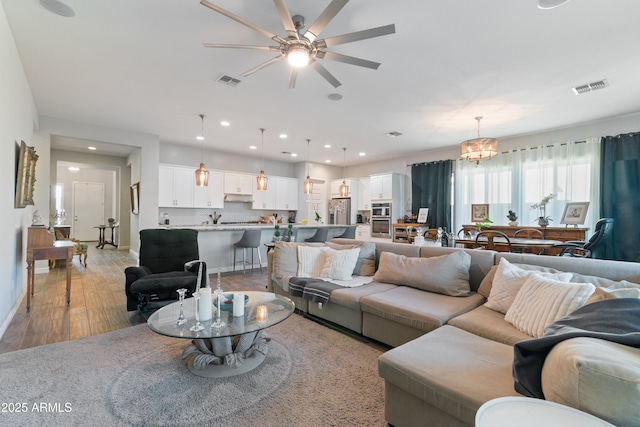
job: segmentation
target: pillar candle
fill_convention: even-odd
[[[267,306],[265,305],[261,305],[257,307],[256,316],[256,320],[259,322],[263,322],[267,320],[268,314]]]
[[[234,294],[233,303],[233,316],[235,317],[244,316],[244,294],[242,293],[236,293]]]
[[[200,288],[199,317],[199,321],[208,321],[212,319],[212,297],[211,288]]]

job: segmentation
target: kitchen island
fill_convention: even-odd
[[[271,224],[264,224],[250,223],[247,224],[186,225],[174,225],[160,228],[185,228],[198,230],[198,236],[200,259],[206,261],[208,274],[214,279],[218,271],[225,272],[233,270],[233,244],[240,240],[245,229],[262,229],[260,250],[263,266],[266,272],[267,263],[266,248],[264,244],[272,241],[275,233],[275,226]],[[302,241],[314,235],[318,228],[329,228],[328,236],[329,240],[343,233],[347,226],[341,225],[293,224],[294,233],[297,234],[296,241]],[[279,224],[281,235],[286,235],[288,223]],[[254,255],[254,263],[253,268],[259,268],[258,257]],[[235,260],[240,261],[242,257],[240,248]],[[250,252],[247,250],[247,259],[250,263],[251,257]],[[235,270],[242,270],[242,266],[239,262]]]

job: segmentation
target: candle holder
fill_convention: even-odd
[[[261,323],[265,322],[268,318],[268,310],[266,305],[260,305],[257,307],[256,314],[256,321],[260,323]]]
[[[186,323],[186,318],[184,315],[184,310],[183,303],[187,289],[183,288],[177,290],[179,297],[179,303],[180,309],[178,318],[176,322],[176,324],[180,326]]]
[[[190,327],[190,331],[195,332],[203,331],[204,327],[200,322],[199,315],[199,304],[200,296],[199,292],[197,292],[193,294],[195,301],[196,305],[195,310],[195,317],[196,323],[192,326]]]
[[[226,325],[224,321],[221,320],[222,303],[222,299],[223,297],[222,293],[218,293],[217,296],[217,303],[216,318],[214,322],[211,324],[212,328],[216,328],[220,329]]]

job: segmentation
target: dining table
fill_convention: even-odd
[[[510,241],[511,248],[517,248],[523,251],[528,249],[532,251],[537,250],[541,254],[543,253],[544,249],[553,247],[564,242],[559,240],[543,239],[515,238],[509,238],[509,243],[504,237],[496,236],[493,240],[495,246],[507,249]],[[487,243],[487,239],[482,237],[476,242],[475,236],[474,238],[466,236],[465,237],[456,239],[456,244],[461,244],[466,248],[475,248],[483,243]]]

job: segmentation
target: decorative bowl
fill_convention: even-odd
[[[233,311],[233,303],[234,295],[236,294],[224,294],[222,297],[222,304],[221,306],[223,311]],[[249,299],[249,296],[245,294],[244,297],[245,307]],[[217,300],[214,300],[214,306],[218,307],[217,306]]]

